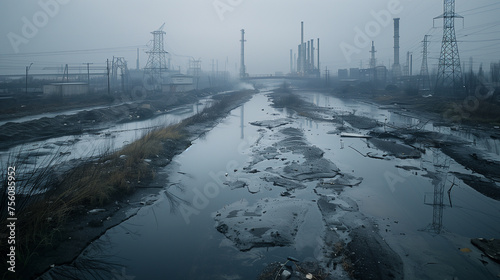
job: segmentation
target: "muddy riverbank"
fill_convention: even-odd
[[[0,128],[0,150],[7,149],[16,145],[58,137],[70,135],[79,135],[83,133],[90,133],[98,131],[117,123],[121,123],[137,121],[148,119],[161,114],[165,114],[168,110],[177,106],[195,103],[200,99],[210,95],[210,91],[193,91],[195,92],[169,94],[167,99],[164,94],[150,95],[141,99],[94,108],[75,110],[76,105],[69,107],[74,109],[68,115],[62,111],[53,113],[48,117],[42,115],[38,118],[29,119],[21,122],[17,121],[6,121]],[[6,115],[13,116],[10,114],[3,114]]]
[[[47,218],[47,225],[53,225],[54,232],[50,233],[51,240],[35,240],[39,245],[31,244],[26,248],[22,248],[21,253],[22,260],[18,261],[18,272],[13,279],[29,278],[40,274],[54,265],[59,265],[70,262],[75,259],[86,246],[98,238],[110,228],[121,223],[136,214],[141,207],[152,204],[157,198],[160,186],[155,186],[155,180],[165,179],[162,175],[152,176],[143,176],[150,173],[155,174],[157,169],[162,168],[169,163],[174,156],[189,147],[191,141],[197,138],[217,124],[220,119],[231,110],[248,100],[253,93],[251,90],[221,94],[213,96],[216,104],[199,114],[184,120],[180,125],[174,125],[182,135],[159,143],[162,147],[161,151],[156,156],[144,159],[140,158],[140,169],[147,173],[134,180],[129,179],[126,183],[127,193],[116,193],[106,199],[104,204],[61,205],[61,207],[72,209],[70,214],[61,222],[59,218],[56,224],[56,214]],[[91,158],[89,162],[84,162],[69,170],[59,175],[63,184],[68,173],[70,177],[74,172],[78,177],[78,169],[87,170],[89,166],[96,164],[108,168],[108,177],[115,177],[115,172],[122,172],[111,166],[114,160],[103,162],[101,158]],[[127,151],[133,143],[123,149],[124,155],[116,159],[117,163],[128,159]],[[149,145],[148,140],[140,139],[139,149],[145,148]],[[98,194],[90,195],[90,201],[95,200]],[[100,175],[96,173],[94,180],[100,180]],[[46,192],[53,196],[53,190]],[[4,274],[5,279],[12,275]],[[99,174],[107,170],[100,170]],[[22,240],[22,235],[18,238]]]
[[[498,199],[500,195],[500,179],[497,174],[500,167],[500,161],[488,153],[500,154],[498,147],[490,147],[490,151],[485,151],[484,147],[479,147],[476,142],[483,139],[490,140],[486,143],[495,142],[500,132],[496,123],[475,123],[471,120],[463,120],[463,123],[456,123],[441,111],[436,111],[434,107],[426,107],[422,104],[429,104],[429,99],[421,97],[412,97],[408,100],[402,97],[390,98],[374,97],[369,95],[357,94],[350,95],[342,94],[333,94],[333,96],[339,96],[359,102],[368,102],[380,108],[386,109],[407,119],[412,119],[416,121],[410,125],[396,125],[389,120],[378,120],[355,114],[356,110],[349,112],[340,112],[333,109],[317,108],[316,112],[329,115],[335,120],[349,124],[348,128],[342,127],[342,131],[365,130],[372,137],[367,141],[386,153],[385,155],[394,155],[400,158],[419,158],[426,148],[434,148],[439,149],[445,154],[468,169],[483,176],[477,177],[466,174],[459,175],[473,188],[494,199]],[[313,110],[310,105],[292,106],[299,112],[309,112]],[[440,100],[436,101],[440,104],[454,103],[454,100]],[[474,135],[465,139],[457,136],[466,133]],[[433,131],[426,128],[429,122],[433,123]],[[446,133],[439,132],[441,126]],[[422,101],[411,101],[411,99],[417,99]],[[324,121],[332,121],[329,117]]]

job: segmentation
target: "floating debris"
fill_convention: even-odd
[[[478,238],[474,239],[471,239],[471,243],[481,250],[482,251],[489,257],[493,260],[498,263],[500,263],[500,240],[498,239],[489,239],[489,240],[482,238]]]
[[[363,134],[351,133],[345,133],[343,131],[340,135],[341,137],[354,138],[370,138],[373,136]]]

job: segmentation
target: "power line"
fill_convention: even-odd
[[[132,46],[120,47],[108,48],[88,49],[76,50],[56,51],[38,52],[26,53],[4,54],[0,54],[0,56],[13,57],[39,56],[50,56],[59,55],[80,54],[87,53],[106,52],[124,50],[122,51],[129,50],[133,50],[135,51],[137,47],[143,47],[146,45],[139,45],[137,46]]]
[[[499,39],[493,39],[477,40],[473,40],[469,41],[465,40],[461,40],[458,42],[471,43],[487,42],[497,41],[500,41],[500,37]]]
[[[468,12],[482,9],[487,8],[493,6],[500,5],[500,3],[493,3],[495,4],[491,4],[480,7],[473,8],[468,10],[466,10],[459,12],[460,14],[465,15],[473,15],[486,12],[491,12],[489,11],[500,9],[500,8],[494,9],[488,9],[490,10],[474,13],[468,14]]]

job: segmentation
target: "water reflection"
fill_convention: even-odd
[[[170,213],[173,214],[177,214],[181,206],[191,206],[191,203],[187,200],[181,197],[174,193],[172,189],[181,193],[185,193],[186,187],[180,184],[176,183],[169,185],[166,190],[162,192],[164,197],[166,198],[169,204],[170,208]]]
[[[113,257],[108,253],[111,246],[111,240],[104,238],[92,242],[92,250],[87,249],[75,260],[70,264],[66,265],[56,266],[37,279],[43,280],[64,279],[78,280],[85,279],[101,279],[105,280],[114,279],[133,279],[136,278],[127,274],[127,268],[118,261],[109,261]]]
[[[442,233],[443,226],[443,210],[445,206],[444,203],[444,191],[446,186],[448,182],[450,163],[450,158],[441,153],[438,148],[433,148],[432,151],[433,165],[436,173],[432,183],[434,187],[434,191],[432,194],[432,202],[428,201],[428,194],[424,195],[424,203],[433,207],[433,215],[431,224],[425,230],[438,234]],[[454,184],[454,181],[451,187],[448,192],[448,196],[451,207],[451,190]]]
[[[243,104],[240,108],[240,122],[241,134],[240,139],[244,139],[244,106]]]

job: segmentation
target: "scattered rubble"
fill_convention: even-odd
[[[471,243],[481,250],[482,251],[489,257],[493,260],[498,263],[500,263],[500,240],[498,239],[489,239],[489,240],[482,238],[474,238],[476,239],[471,239]]]

